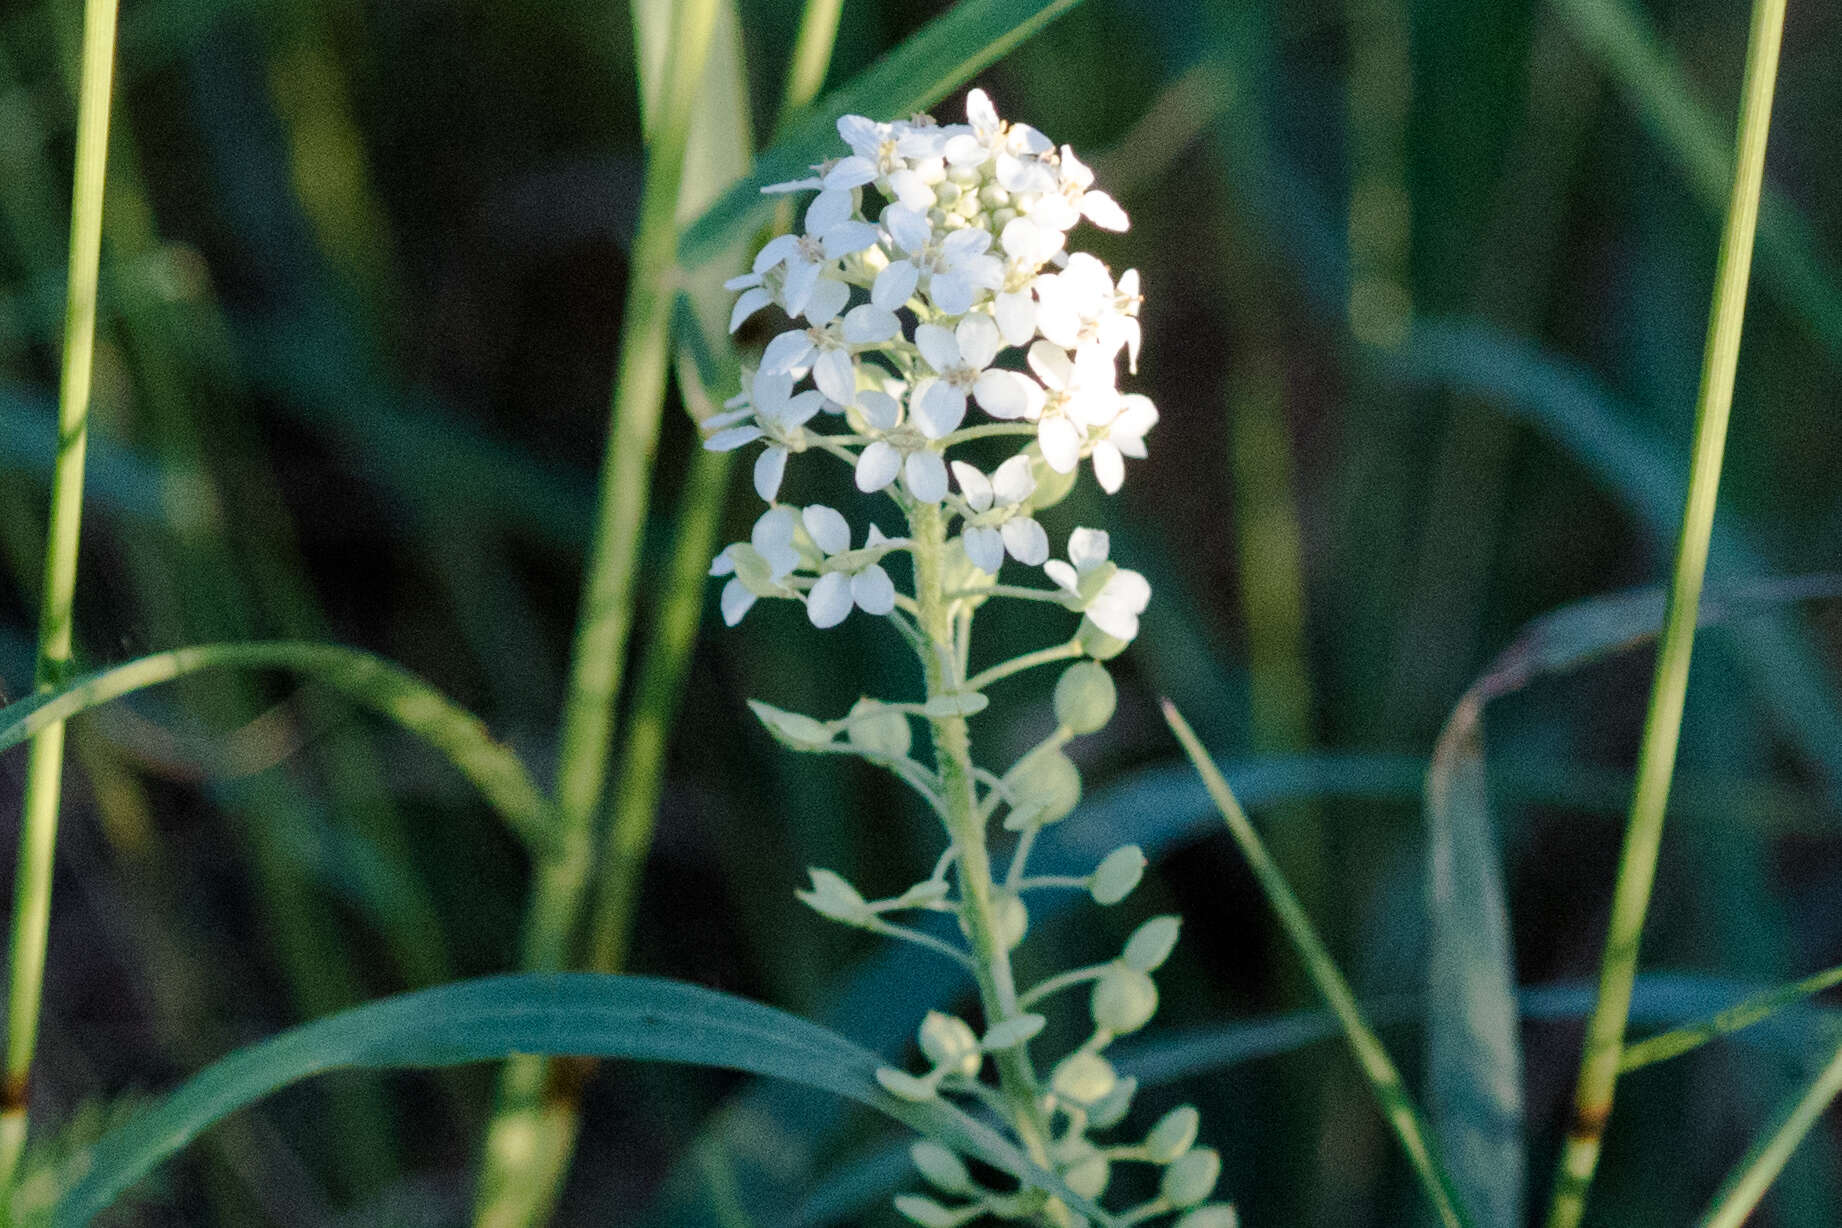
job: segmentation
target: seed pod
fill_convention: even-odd
[[[1238,1212],[1231,1204],[1215,1203],[1194,1208],[1177,1221],[1173,1228],[1239,1228]]]
[[[795,892],[798,898],[823,916],[847,924],[860,924],[871,915],[868,906],[859,892],[835,872],[809,867],[812,889]]]
[[[1096,902],[1104,906],[1110,906],[1123,900],[1140,882],[1147,862],[1142,850],[1135,845],[1127,845],[1113,851],[1098,866],[1091,878],[1089,887],[1090,893]]]
[[[1088,1107],[1088,1124],[1095,1129],[1109,1129],[1122,1121],[1128,1112],[1138,1085],[1137,1079],[1130,1077],[1118,1078],[1114,1088],[1104,1097]]]
[[[1072,760],[1058,750],[1030,755],[1005,776],[1005,784],[1013,799],[1013,812],[1032,825],[1045,825],[1060,820],[1074,809],[1081,797],[1081,782],[1079,772]],[[1014,827],[1007,817],[1006,827]]]
[[[894,1201],[896,1209],[905,1217],[924,1228],[954,1228],[962,1222],[961,1218],[937,1202],[922,1196],[905,1194],[897,1196]]]
[[[1160,1194],[1177,1207],[1188,1207],[1202,1202],[1213,1190],[1220,1175],[1221,1163],[1219,1154],[1212,1148],[1193,1148],[1172,1162],[1165,1170],[1160,1183]]]
[[[1078,1105],[1090,1105],[1105,1098],[1117,1085],[1117,1076],[1111,1064],[1097,1054],[1085,1051],[1077,1051],[1058,1064],[1052,1075],[1051,1086],[1055,1093]]]
[[[1179,917],[1167,915],[1153,918],[1143,923],[1129,939],[1122,954],[1121,962],[1142,972],[1151,972],[1166,962],[1180,935],[1181,921]]]
[[[1170,1111],[1161,1118],[1146,1138],[1145,1149],[1150,1159],[1157,1164],[1169,1164],[1187,1152],[1194,1144],[1199,1128],[1199,1114],[1193,1106],[1183,1105]]]
[[[1143,972],[1122,963],[1116,963],[1096,980],[1090,999],[1090,1010],[1096,1027],[1117,1035],[1130,1033],[1142,1027],[1155,1015],[1158,1005],[1158,991],[1152,979]]]
[[[935,1099],[938,1093],[933,1081],[917,1077],[892,1067],[879,1067],[874,1074],[878,1083],[893,1096],[910,1102],[923,1103]]]
[[[961,1194],[971,1191],[970,1175],[961,1159],[949,1149],[931,1140],[922,1139],[911,1146],[910,1155],[916,1169],[929,1184],[946,1193]]]
[[[918,1031],[919,1044],[923,1052],[936,1067],[944,1068],[950,1073],[971,1077],[976,1076],[983,1062],[977,1036],[968,1024],[958,1017],[930,1010]]]
[[[847,736],[852,746],[864,753],[893,759],[907,757],[912,745],[912,730],[906,716],[877,700],[866,697],[860,699],[851,710],[851,720],[847,727]]]
[[[1093,661],[1083,661],[1070,666],[1061,675],[1054,690],[1054,711],[1059,722],[1077,734],[1091,733],[1103,727],[1113,715],[1117,700],[1116,686],[1105,668]]]

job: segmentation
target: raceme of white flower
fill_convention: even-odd
[[[1132,1224],[1172,1215],[1178,1228],[1233,1228],[1233,1206],[1210,1200],[1221,1165],[1216,1152],[1196,1145],[1197,1112],[1173,1108],[1138,1142],[1094,1142],[1126,1119],[1136,1087],[1105,1059],[1110,1042],[1147,1024],[1159,1004],[1153,973],[1176,945],[1179,919],[1159,916],[1139,926],[1116,960],[1063,972],[1020,991],[1009,961],[1028,931],[1028,894],[1075,889],[1110,907],[1133,891],[1147,863],[1137,847],[1118,848],[1083,876],[1030,875],[1029,854],[1040,832],[1075,809],[1082,782],[1065,746],[1109,721],[1117,695],[1103,664],[1136,637],[1151,594],[1144,577],[1113,562],[1106,532],[1076,527],[1058,559],[1036,514],[1066,496],[1087,459],[1102,490],[1118,491],[1158,415],[1149,398],[1119,390],[1119,365],[1137,372],[1139,280],[1067,245],[1078,224],[1124,232],[1129,219],[1073,153],[1027,125],[1003,123],[983,91],[971,91],[964,125],[842,117],[837,128],[848,151],[767,192],[812,193],[800,232],[770,239],[741,277],[730,329],[773,307],[793,322],[771,339],[740,393],[704,425],[713,451],[759,446],[754,489],[767,504],[746,540],[725,547],[710,572],[727,578],[720,608],[732,627],[762,598],[800,601],[815,627],[832,628],[857,611],[891,620],[921,660],[927,694],[912,702],[861,699],[846,716],[826,721],[752,702],[769,732],[794,751],[854,754],[895,773],[942,818],[949,842],[930,875],[895,897],[871,901],[836,873],[815,868],[802,900],[827,918],[930,948],[966,967],[979,987],[984,1032],[953,1015],[931,1011],[918,1031],[925,1074],[884,1067],[877,1075],[889,1094],[912,1100],[959,1097],[998,1117],[1026,1155],[1078,1197],[1099,1202],[1117,1164],[1142,1163],[1158,1169],[1157,1194],[1120,1214]],[[1052,1190],[985,1188],[946,1146],[924,1139],[912,1156],[931,1193],[898,1196],[897,1209],[926,1228],[950,1228],[988,1216],[1067,1228],[1087,1221]],[[1055,730],[1001,774],[973,764],[968,719],[989,706],[983,690],[1014,673],[1067,662],[1054,691]],[[991,600],[1037,602],[1080,615],[1067,641],[971,673],[973,615]],[[779,502],[789,461],[812,453],[843,463],[859,492],[886,494],[906,533],[890,537],[873,523],[856,532],[835,507]],[[1031,1049],[1054,998],[1087,986],[1090,1035],[1039,1075]],[[1009,443],[1017,450],[988,470],[966,455]],[[994,820],[1010,853],[1001,878],[991,864]],[[915,720],[927,730],[932,755],[913,756]],[[1015,583],[1007,570],[1040,571],[1040,583]]]

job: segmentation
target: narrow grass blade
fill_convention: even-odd
[[[774,1008],[697,986],[649,978],[567,973],[489,977],[393,997],[308,1024],[233,1053],[197,1075],[165,1099],[98,1143],[87,1173],[61,1201],[53,1228],[82,1228],[145,1175],[213,1124],[278,1090],[327,1071],[433,1068],[500,1059],[517,1052],[716,1066],[800,1083],[858,1102],[1028,1183],[1050,1191],[1102,1226],[1114,1221],[1051,1174],[1037,1168],[995,1131],[942,1101],[915,1104],[888,1096],[874,1078],[881,1059],[826,1028]]]
[[[56,690],[0,709],[0,751],[16,745],[45,728],[140,690],[209,669],[277,669],[334,689],[354,703],[394,722],[444,755],[477,789],[508,826],[536,849],[547,848],[555,836],[548,803],[515,753],[492,738],[481,720],[405,670],[372,654],[342,646],[289,641],[203,645],[163,652],[85,675]]]
[[[1573,1101],[1572,1117],[1556,1170],[1547,1228],[1575,1228],[1580,1223],[1610,1117],[1644,922],[1653,884],[1683,715],[1698,608],[1708,556],[1736,372],[1785,11],[1785,0],[1754,0],[1739,118],[1736,165],[1718,257],[1696,412],[1695,442],[1670,591],[1638,761],[1637,775],[1602,956],[1599,999],[1588,1023]]]
[[[1838,1047],[1809,1085],[1783,1105],[1774,1121],[1752,1146],[1717,1194],[1700,1222],[1701,1228],[1740,1228],[1768,1191],[1798,1147],[1842,1089],[1842,1045]]]
[[[1164,716],[1207,788],[1242,853],[1306,967],[1307,973],[1339,1022],[1380,1109],[1400,1143],[1442,1225],[1453,1228],[1469,1224],[1452,1181],[1434,1147],[1428,1129],[1390,1056],[1363,1016],[1351,990],[1218,768],[1174,706],[1164,701]]]
[[[827,94],[785,126],[785,135],[759,157],[753,174],[728,190],[682,234],[677,258],[692,269],[724,252],[736,234],[758,228],[774,209],[774,200],[761,195],[761,186],[800,177],[837,144],[835,122],[840,114],[858,113],[879,117],[903,116],[929,106],[1076,6],[1081,0],[964,0],[844,85]]]
[[[1793,1005],[1842,982],[1842,965],[1792,983],[1765,990],[1696,1022],[1627,1045],[1620,1060],[1620,1075],[1686,1054],[1701,1046],[1752,1026]]]

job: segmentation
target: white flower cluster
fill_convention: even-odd
[[[1067,146],[1058,149],[1036,128],[1000,121],[985,93],[969,95],[966,124],[941,125],[925,116],[891,124],[845,115],[837,127],[850,153],[814,167],[814,176],[765,189],[771,192],[817,191],[805,212],[803,233],[783,235],[764,244],[749,273],[727,283],[739,291],[731,331],[765,307],[778,306],[795,324],[772,338],[744,391],[705,424],[713,451],[763,444],[754,466],[754,488],[769,505],[747,542],[728,546],[711,569],[730,578],[721,604],[731,626],[761,597],[800,599],[817,627],[835,626],[855,608],[885,616],[903,604],[880,560],[909,544],[871,528],[859,549],[839,513],[821,505],[797,508],[777,502],[789,456],[819,450],[850,463],[860,491],[886,491],[903,510],[938,504],[959,521],[958,543],[968,564],[991,581],[1006,560],[1043,569],[1054,585],[1039,594],[1082,612],[1106,637],[1130,641],[1150,595],[1143,577],[1108,562],[1106,534],[1077,528],[1064,561],[1051,559],[1048,537],[1031,512],[1058,497],[1084,458],[1109,494],[1124,483],[1126,458],[1141,458],[1158,413],[1148,398],[1118,389],[1119,358],[1134,372],[1140,345],[1138,274],[1132,269],[1117,278],[1091,254],[1066,251],[1068,231],[1084,219],[1107,230],[1126,230],[1126,215]],[[1024,449],[989,472],[947,453],[957,445],[994,435],[1017,437]],[[972,405],[989,420],[967,425]]]

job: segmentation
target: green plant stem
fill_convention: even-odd
[[[1808,1087],[1789,1100],[1781,1109],[1773,1124],[1760,1136],[1720,1188],[1700,1222],[1701,1228],[1740,1228],[1784,1168],[1792,1154],[1842,1090],[1842,1046],[1838,1047]]]
[[[1351,990],[1309,918],[1225,780],[1186,721],[1169,700],[1162,701],[1164,717],[1196,769],[1286,933],[1304,963],[1308,976],[1338,1021],[1383,1114],[1401,1144],[1444,1228],[1461,1228],[1468,1223],[1450,1179],[1432,1145],[1431,1134],[1386,1049],[1367,1022]]]
[[[72,652],[72,617],[78,553],[97,303],[102,218],[117,11],[115,0],[86,0],[59,407],[59,444],[54,472],[41,603],[35,688],[40,694],[57,688],[68,670]],[[59,723],[39,732],[29,749],[10,947],[7,1045],[3,1083],[0,1087],[0,1207],[9,1206],[27,1133],[29,1086],[36,1041],[48,938],[53,864],[60,803],[65,728]]]
[[[632,248],[611,419],[598,496],[598,516],[583,590],[561,727],[556,792],[560,848],[537,865],[520,964],[528,971],[558,971],[570,963],[594,860],[593,828],[607,776],[614,716],[631,622],[638,557],[666,384],[676,279],[677,207],[692,118],[718,8],[717,0],[685,0],[677,5],[655,123],[651,125],[636,239]],[[480,1227],[525,1225],[544,1219],[566,1163],[577,1119],[571,1088],[549,1088],[553,1063],[532,1055],[509,1060],[501,1079],[498,1107],[489,1128],[474,1217]]]
[[[1636,780],[1616,882],[1595,1007],[1588,1021],[1569,1130],[1561,1151],[1547,1223],[1548,1228],[1575,1228],[1581,1220],[1612,1107],[1644,921],[1655,873],[1664,815],[1675,761],[1732,397],[1763,175],[1764,158],[1785,10],[1785,0],[1754,0],[1739,120],[1738,147],[1732,190],[1718,258],[1696,415],[1694,446],[1684,515],[1638,762]]]
[[[968,727],[963,716],[928,721],[946,813],[945,825],[957,853],[954,861],[965,928],[972,953],[987,1028],[1021,1014],[1007,947],[999,937],[996,910],[998,889],[992,875],[984,820],[977,803]],[[920,653],[929,699],[959,692],[964,686],[957,673],[952,609],[941,572],[946,548],[946,524],[938,506],[917,504],[908,511],[915,564],[915,588],[925,649]],[[1026,1045],[1015,1045],[993,1055],[1010,1121],[1032,1160],[1047,1165],[1050,1135]]]
[[[1626,1046],[1621,1057],[1619,1073],[1623,1074],[1686,1054],[1701,1046],[1754,1025],[1782,1009],[1842,982],[1842,967],[1835,967],[1789,984],[1762,991],[1708,1017]]]

